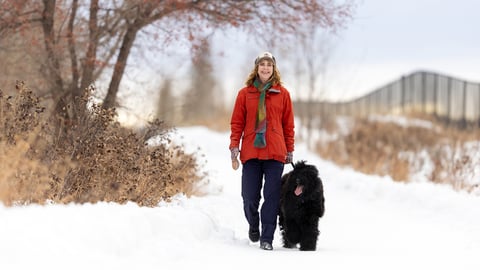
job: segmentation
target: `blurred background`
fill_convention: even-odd
[[[223,104],[227,111],[233,103],[237,91],[243,86],[245,78],[253,67],[253,61],[258,53],[267,50],[275,55],[283,79],[295,100],[338,101],[349,101],[363,96],[385,85],[417,71],[425,71],[448,76],[474,83],[480,82],[480,36],[474,26],[480,24],[480,17],[475,13],[480,7],[480,2],[472,0],[450,1],[400,1],[360,0],[353,3],[351,16],[345,24],[334,32],[318,27],[310,30],[307,37],[295,36],[285,44],[270,43],[257,40],[241,30],[216,31],[208,41],[211,47],[205,60],[209,62],[216,87],[220,92],[218,104]],[[126,106],[136,113],[125,117],[134,123],[139,123],[135,119],[139,116],[144,119],[155,115],[156,104],[151,97],[159,95],[159,85],[170,78],[176,89],[186,90],[192,68],[190,49],[186,46],[172,46],[167,54],[154,50],[151,56],[137,61],[149,60],[151,65],[143,64],[136,70],[131,70],[130,83],[125,82],[125,96],[128,89],[139,88],[146,92],[143,97],[136,94],[126,100],[135,99]],[[268,34],[274,39],[276,34]]]
[[[398,1],[360,0],[354,2],[351,16],[345,24],[334,32],[318,27],[310,30],[308,38],[298,35],[289,40],[287,45],[260,41],[241,30],[216,31],[209,39],[210,50],[206,59],[211,66],[211,75],[220,94],[218,103],[225,105],[227,111],[231,107],[237,91],[243,86],[245,78],[253,67],[253,59],[261,52],[267,50],[275,54],[283,80],[295,100],[340,101],[349,101],[363,96],[387,84],[418,71],[425,71],[439,74],[474,83],[480,82],[480,36],[474,26],[480,24],[480,18],[476,12],[480,7],[480,2],[472,0],[450,1]],[[128,89],[139,88],[146,92],[142,98],[135,89],[134,96],[125,100],[135,99],[128,106],[135,114],[125,118],[132,119],[139,115],[144,119],[154,115],[156,105],[151,97],[159,95],[159,85],[170,78],[176,89],[187,91],[192,67],[190,47],[185,46],[172,46],[167,54],[154,50],[151,55],[138,61],[148,60],[151,65],[143,64],[136,70],[131,70],[129,83],[125,82],[125,96]],[[269,33],[270,38],[275,39],[275,34]],[[314,87],[310,82],[312,75]]]
[[[257,54],[263,51],[270,51],[275,55],[284,82],[295,100],[309,100],[335,102],[353,100],[414,72],[427,71],[474,83],[479,82],[480,58],[479,36],[475,27],[480,21],[476,11],[480,6],[479,1],[469,0],[450,1],[414,0],[390,2],[375,0],[358,0],[354,1],[298,1],[307,5],[320,4],[330,13],[327,17],[329,25],[321,20],[294,21],[295,16],[291,16],[294,31],[283,29],[264,21],[261,16],[275,16],[267,12],[286,12],[280,9],[276,10],[267,4],[262,7],[236,7],[242,12],[251,12],[254,19],[242,23],[243,18],[232,17],[236,22],[206,19],[207,23],[194,24],[188,21],[199,15],[187,10],[178,17],[164,16],[143,23],[137,31],[124,65],[123,75],[119,81],[115,102],[118,108],[119,120],[126,125],[140,126],[157,117],[167,120],[173,116],[172,121],[188,121],[188,110],[181,110],[193,100],[197,105],[199,96],[194,96],[199,87],[206,87],[209,97],[204,99],[208,108],[213,106],[228,113],[238,90],[242,87]],[[43,47],[40,24],[35,22],[44,7],[43,2],[56,6],[52,37],[52,52],[63,50],[56,61],[66,81],[71,80],[68,51],[76,51],[78,71],[87,57],[87,50],[88,20],[93,6],[98,2],[97,16],[99,41],[96,50],[93,76],[90,80],[81,74],[80,87],[94,83],[99,101],[103,100],[110,85],[115,61],[128,26],[126,11],[137,6],[136,1],[15,1],[2,0],[1,74],[0,81],[4,89],[8,89],[18,80],[26,81],[30,88],[44,92],[48,83],[41,79],[48,70],[48,62],[42,61],[48,52]],[[72,24],[72,36],[78,45],[68,46],[68,23]],[[150,1],[151,15],[165,7],[155,1]],[[253,12],[249,9],[265,9],[265,14]],[[178,100],[173,103],[165,100],[170,95]],[[70,20],[75,6],[76,18]],[[227,8],[212,4],[210,8]],[[313,14],[317,11],[306,10]]]
[[[170,126],[203,125],[228,133],[230,116],[235,97],[254,65],[254,60],[260,52],[269,51],[275,56],[283,81],[294,101],[297,139],[304,142],[323,157],[368,173],[388,175],[398,181],[430,181],[453,184],[457,189],[477,190],[480,182],[479,154],[480,98],[480,34],[476,26],[480,24],[480,2],[473,0],[440,1],[426,0],[384,1],[376,0],[177,1],[108,0],[104,1],[52,0],[0,0],[0,88],[7,99],[18,92],[20,82],[39,97],[39,101],[64,131],[81,124],[82,115],[95,104],[105,110],[115,110],[114,117],[122,127],[140,130],[156,119]],[[89,94],[87,106],[80,101],[86,88]]]

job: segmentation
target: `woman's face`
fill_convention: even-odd
[[[263,83],[267,82],[271,76],[272,76],[274,67],[273,62],[272,62],[268,60],[264,59],[265,60],[261,60],[258,65],[258,74],[259,78],[262,82]]]

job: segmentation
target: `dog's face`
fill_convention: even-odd
[[[315,190],[316,184],[316,175],[314,175],[307,170],[303,169],[295,173],[293,173],[291,177],[295,184],[294,194],[297,196],[304,195],[314,190]]]
[[[294,191],[294,193],[296,196],[300,196],[303,192],[304,186],[305,188],[305,183],[302,183],[305,181],[303,181],[299,178],[297,178],[295,179],[296,183],[296,187]]]
[[[307,196],[311,193],[318,189],[320,181],[318,177],[318,171],[315,166],[311,165],[307,165],[303,162],[298,162],[295,166],[294,170],[288,174],[288,184],[290,192],[292,192],[297,196]]]

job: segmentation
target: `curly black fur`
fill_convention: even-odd
[[[282,177],[282,192],[280,202],[279,221],[279,225],[283,240],[283,246],[287,248],[293,248],[300,243],[300,250],[315,250],[318,236],[319,235],[318,224],[319,218],[325,214],[323,185],[315,166],[306,164],[305,161],[300,161],[295,164],[294,169]],[[298,186],[303,186],[303,192],[299,195],[294,194]]]

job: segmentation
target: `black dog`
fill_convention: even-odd
[[[280,202],[279,225],[283,240],[283,246],[286,248],[294,248],[299,242],[300,246],[300,250],[315,250],[319,233],[318,226],[319,218],[323,216],[324,212],[324,198],[323,185],[315,166],[305,164],[305,160],[295,163],[293,170],[282,177],[282,190]]]

